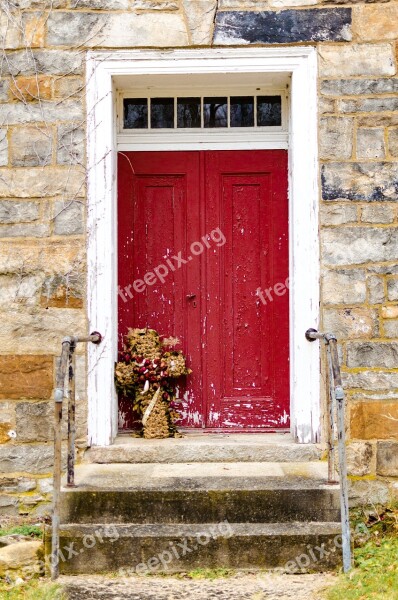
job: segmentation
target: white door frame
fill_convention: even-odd
[[[89,328],[101,332],[105,339],[100,346],[90,345],[88,349],[88,444],[110,445],[117,433],[117,398],[114,385],[114,366],[117,356],[117,248],[116,93],[113,82],[113,76],[157,74],[163,75],[217,73],[291,73],[289,157],[290,344],[291,429],[295,440],[301,443],[318,442],[320,437],[320,366],[319,345],[307,343],[304,333],[308,327],[319,327],[319,270],[317,118],[317,50],[310,47],[284,47],[280,48],[236,48],[196,50],[133,50],[88,52],[86,68],[88,221],[88,273],[87,304]]]

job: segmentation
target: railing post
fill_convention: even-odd
[[[76,405],[75,390],[76,386],[75,382],[76,360],[75,350],[76,345],[74,340],[70,346],[68,361],[69,362],[68,377],[69,381],[68,392],[68,444],[67,467],[67,487],[75,487],[74,478],[75,450],[76,423],[75,418]]]

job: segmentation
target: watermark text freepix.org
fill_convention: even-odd
[[[224,246],[226,239],[220,228],[216,228],[208,234],[203,235],[200,241],[196,241],[191,244],[189,249],[191,253],[187,258],[183,258],[181,250],[177,255],[170,256],[172,258],[165,258],[165,261],[154,268],[153,271],[149,271],[144,275],[143,279],[136,279],[133,283],[126,286],[123,289],[118,285],[118,294],[125,303],[134,296],[131,287],[137,293],[143,293],[147,286],[152,286],[158,282],[163,283],[170,272],[173,272],[192,261],[194,257],[202,254],[205,248],[209,249],[213,243],[218,247]]]

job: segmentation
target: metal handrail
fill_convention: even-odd
[[[62,341],[62,349],[56,375],[56,387],[54,393],[54,452],[53,485],[52,528],[51,571],[52,581],[59,577],[59,550],[60,498],[62,467],[62,410],[64,397],[68,397],[68,444],[67,467],[67,487],[76,487],[74,481],[75,449],[75,434],[76,430],[75,417],[76,400],[75,395],[75,372],[76,368],[75,351],[77,343],[90,343],[99,344],[102,340],[101,333],[93,332],[88,337],[72,336],[65,337]],[[68,375],[68,386],[64,384]],[[67,386],[67,395],[65,393]]]
[[[345,410],[344,393],[339,362],[336,336],[331,333],[321,333],[314,329],[308,329],[305,334],[307,341],[323,340],[326,348],[328,365],[329,395],[328,447],[328,483],[336,483],[335,445],[337,428],[338,455],[339,469],[342,537],[343,569],[346,573],[352,568],[351,549],[351,540],[349,518],[347,469],[346,462],[345,419],[344,414]],[[334,418],[337,411],[337,419]]]

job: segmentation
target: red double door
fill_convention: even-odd
[[[186,383],[178,385],[182,427],[237,431],[270,430],[289,428],[289,335],[287,154],[284,150],[260,151],[216,151],[134,152],[118,153],[118,202],[118,315],[120,340],[129,327],[154,328],[162,335],[179,337],[192,372]],[[122,430],[133,427],[130,404],[120,401],[119,406],[119,422]]]

